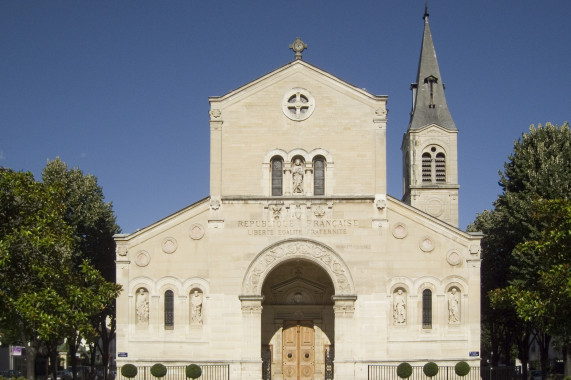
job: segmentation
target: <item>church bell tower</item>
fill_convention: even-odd
[[[416,83],[411,84],[412,96],[412,108],[410,121],[407,131],[404,136],[401,148],[403,155],[403,168],[404,202],[446,222],[458,228],[458,203],[457,130],[447,105],[445,95],[445,88],[440,73],[430,29],[428,9],[425,7],[424,20],[424,31]]]

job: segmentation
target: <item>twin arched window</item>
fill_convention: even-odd
[[[286,171],[283,158],[279,156],[272,157],[270,165],[271,169],[271,196],[282,196],[284,193],[284,186],[288,193],[300,195],[305,195],[307,191],[307,183],[311,183],[311,179],[306,177],[313,175],[313,195],[325,195],[325,179],[326,161],[324,157],[320,156],[316,156],[312,163],[312,167],[313,171],[307,169],[303,158],[299,156],[294,157],[289,166],[290,170]],[[287,179],[291,181],[291,187],[284,185],[284,172],[292,177]]]
[[[436,147],[434,146],[430,148],[430,152],[424,152],[422,155],[422,183],[437,182],[446,182],[446,164],[445,153],[441,151]]]

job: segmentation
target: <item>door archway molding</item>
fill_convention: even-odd
[[[242,297],[262,297],[261,291],[262,286],[267,275],[276,267],[282,263],[294,259],[300,259],[315,263],[326,271],[329,275],[333,283],[335,291],[335,297],[350,296],[354,296],[354,285],[352,277],[347,266],[341,257],[332,249],[326,245],[309,239],[288,239],[274,244],[267,247],[256,256],[246,271],[242,285]]]

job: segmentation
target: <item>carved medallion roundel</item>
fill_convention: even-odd
[[[190,228],[190,237],[194,240],[198,240],[202,238],[204,236],[205,232],[204,228],[201,224],[195,223]]]
[[[168,237],[163,240],[162,245],[162,251],[168,254],[175,252],[177,248],[177,240],[171,237]]]
[[[460,253],[456,250],[452,250],[447,253],[447,261],[450,265],[455,266],[460,264],[462,260],[462,257]]]
[[[393,234],[394,237],[398,239],[402,239],[406,237],[408,233],[407,229],[405,224],[399,222],[394,225],[392,234]]]
[[[143,267],[148,265],[151,259],[151,258],[150,254],[146,251],[143,250],[136,253],[135,262],[138,266]]]

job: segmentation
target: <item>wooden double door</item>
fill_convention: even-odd
[[[315,332],[312,321],[284,321],[282,341],[283,343],[282,351],[283,375],[283,380],[311,380],[314,378],[315,366]]]

